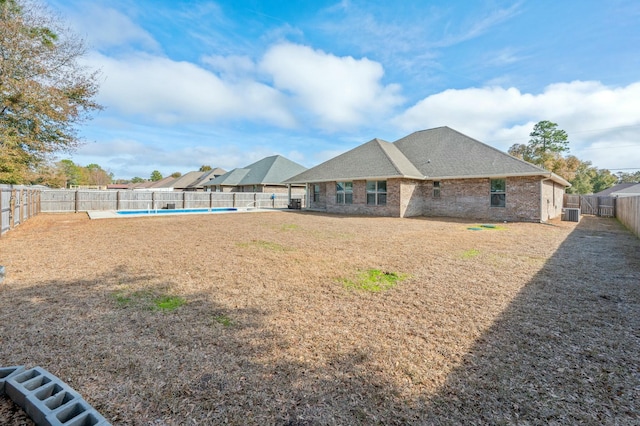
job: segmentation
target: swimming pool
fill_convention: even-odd
[[[150,215],[173,214],[198,213],[212,213],[229,212],[238,211],[238,208],[192,208],[190,209],[157,209],[135,210],[122,210],[114,212],[118,215]]]

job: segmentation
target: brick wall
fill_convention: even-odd
[[[336,204],[336,182],[328,182],[320,184],[320,202],[311,202],[310,208],[326,209],[329,213],[401,217],[423,216],[438,217],[449,217],[491,221],[529,221],[536,222],[548,220],[561,214],[564,188],[548,180],[541,184],[539,177],[506,177],[505,200],[505,207],[492,207],[490,201],[490,178],[440,180],[440,197],[434,196],[433,181],[422,181],[406,179],[391,179],[387,181],[387,204],[383,206],[366,205],[366,181],[362,180],[353,181],[353,204]],[[312,199],[313,186],[308,188]]]
[[[542,181],[542,197],[541,220],[546,221],[560,216],[562,212],[563,199],[564,193],[564,187],[561,186],[550,180]]]
[[[519,177],[515,178],[506,178],[505,201],[505,207],[492,207],[490,201],[490,179],[486,178],[478,179],[457,179],[440,181],[440,198],[433,197],[433,181],[427,181],[423,183],[424,206],[423,215],[428,216],[438,216],[464,218],[495,221],[540,221],[540,179],[536,177]]]
[[[326,206],[327,212],[340,214],[381,216],[400,217],[400,201],[401,197],[400,186],[400,180],[397,179],[387,180],[387,201],[386,205],[367,205],[366,184],[366,180],[357,180],[353,181],[353,204],[336,204],[336,182],[331,182],[326,183]]]

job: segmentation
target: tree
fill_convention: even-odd
[[[170,175],[170,176],[174,178],[178,178],[182,176],[181,172],[175,172]]]
[[[618,172],[616,175],[618,179],[618,183],[640,183],[640,171],[634,172],[636,173]]]
[[[151,173],[150,177],[150,180],[154,182],[161,180],[163,177],[161,173],[157,170],[155,170]]]
[[[604,190],[611,187],[616,184],[618,180],[617,176],[613,175],[609,170],[605,169],[597,169],[595,177],[592,179],[593,185],[593,192],[596,193]]]
[[[82,177],[82,172],[81,167],[77,165],[71,160],[67,159],[64,159],[55,164],[59,168],[66,179],[64,187],[68,187],[71,185],[79,185],[81,181]]]
[[[92,163],[85,167],[87,176],[87,185],[96,185],[103,186],[111,183],[112,176],[109,172],[104,170],[97,164]]]
[[[73,151],[80,143],[76,127],[89,118],[90,113],[102,107],[93,100],[98,91],[97,72],[88,70],[79,63],[79,59],[85,52],[84,42],[73,34],[51,14],[43,10],[43,6],[27,0],[0,0],[0,183],[24,183],[30,171],[35,171],[38,165],[43,164],[54,153],[60,151]]]
[[[530,134],[531,138],[527,144],[515,144],[510,147],[508,151],[509,154],[522,159],[533,164],[544,167],[545,163],[551,163],[561,157],[561,154],[569,150],[568,146],[569,142],[567,133],[563,130],[557,128],[558,124],[545,120],[537,123]]]
[[[145,182],[145,179],[144,179],[140,177],[135,177],[131,179],[131,183],[140,183]]]
[[[212,167],[208,165],[202,165],[199,170],[200,172],[204,172],[211,171],[212,169]]]
[[[529,149],[534,157],[541,158],[550,153],[561,153],[569,150],[568,144],[569,144],[567,133],[563,130],[557,128],[558,124],[544,120],[537,123],[530,134],[531,138],[528,145]]]

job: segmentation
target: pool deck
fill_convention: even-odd
[[[151,214],[147,213],[147,210],[141,210],[141,214],[118,214],[116,210],[100,211],[86,211],[90,219],[111,219],[135,217],[158,217],[178,215],[191,215],[214,214],[243,213],[271,212],[278,211],[285,211],[288,209],[271,209],[249,208],[238,208],[237,210],[215,211],[205,211],[189,212],[177,211],[174,213],[165,211],[161,214]]]

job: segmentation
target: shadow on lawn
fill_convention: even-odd
[[[451,373],[441,391],[427,401],[421,422],[427,424],[637,424],[640,420],[640,241],[613,219],[583,217],[582,221],[547,262],[466,356],[462,365]]]
[[[51,282],[24,289],[0,289],[0,364],[41,365],[74,387],[113,424],[267,424],[292,425],[339,424],[575,424],[628,424],[638,422],[640,378],[640,241],[614,221],[585,217],[538,273],[479,340],[437,393],[408,402],[383,371],[372,370],[371,354],[364,349],[334,355],[318,364],[290,358],[288,349],[293,343],[268,326],[269,311],[222,306],[209,294],[188,294],[186,306],[169,312],[151,310],[143,303],[123,303],[122,289],[145,289],[150,294],[165,294],[172,286],[153,274],[141,276],[122,268],[89,281]]]

